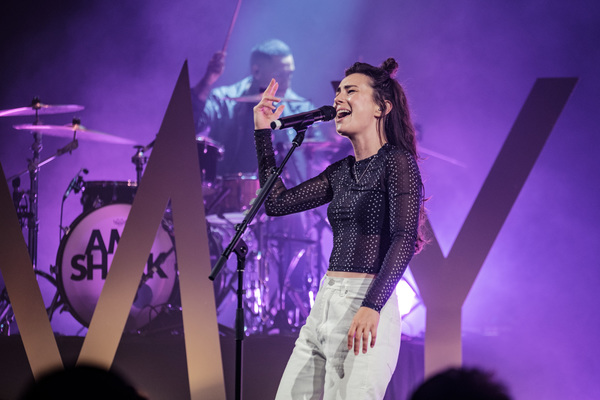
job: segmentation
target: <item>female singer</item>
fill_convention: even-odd
[[[309,316],[301,330],[279,386],[276,399],[382,399],[397,363],[401,337],[401,322],[395,289],[413,255],[420,250],[425,241],[420,231],[423,214],[422,184],[417,163],[416,138],[403,88],[393,77],[399,64],[391,57],[378,68],[364,63],[356,63],[348,69],[336,92],[334,103],[336,111],[335,123],[337,132],[351,141],[355,154],[332,164],[317,176],[288,190],[279,179],[265,204],[267,214],[274,216],[300,212],[329,203],[327,215],[333,231],[333,246],[328,268]],[[265,183],[276,164],[269,125],[282,114],[283,106],[276,107],[278,83],[273,79],[254,110],[255,136],[261,184]]]

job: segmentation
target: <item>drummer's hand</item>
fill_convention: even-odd
[[[209,62],[204,76],[192,89],[193,94],[201,101],[205,103],[209,95],[211,88],[216,81],[223,73],[225,66],[225,52],[219,51],[214,54]]]
[[[361,346],[363,353],[367,353],[368,346],[369,344],[372,349],[375,345],[377,334],[377,330],[380,314],[376,311],[370,308],[364,306],[359,308],[352,321],[348,334],[348,350],[351,350],[354,346],[354,354],[358,356]],[[370,344],[369,341],[369,334],[371,337]]]
[[[202,80],[210,87],[214,84],[219,77],[223,74],[225,67],[225,59],[226,53],[222,51],[217,51],[219,52],[214,53],[212,57],[207,66],[205,74]]]
[[[255,129],[270,129],[271,122],[277,120],[281,115],[284,108],[284,104],[277,107],[273,106],[273,102],[279,102],[281,99],[275,96],[277,90],[279,85],[273,78],[262,96],[261,100],[254,108],[254,117]]]

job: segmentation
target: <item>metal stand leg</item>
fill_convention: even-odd
[[[238,277],[237,300],[236,318],[235,323],[236,339],[236,371],[235,400],[241,400],[242,386],[243,346],[242,347],[245,334],[244,329],[245,329],[243,299],[245,294],[244,285],[244,272],[246,257],[248,250],[246,243],[241,238],[234,250],[237,257],[237,271]]]

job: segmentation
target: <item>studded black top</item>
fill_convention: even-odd
[[[333,246],[328,270],[377,274],[365,296],[362,305],[380,311],[397,285],[414,253],[422,198],[422,186],[419,170],[415,159],[406,151],[386,143],[376,154],[364,160],[356,161],[352,155],[332,164],[317,176],[287,190],[280,178],[264,204],[267,214],[274,216],[300,212],[329,203],[327,214],[333,233]],[[261,187],[272,173],[276,163],[269,129],[254,131],[258,160]]]

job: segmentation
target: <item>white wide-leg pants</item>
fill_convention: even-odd
[[[347,335],[352,319],[360,307],[372,279],[354,278],[333,278],[325,276],[306,324],[302,328],[281,380],[276,400],[357,400],[382,399],[397,363],[401,338],[401,323],[396,293],[392,295],[381,311],[375,346],[363,354],[361,349],[358,355],[347,349]]]

